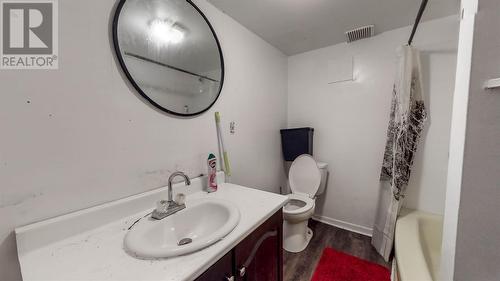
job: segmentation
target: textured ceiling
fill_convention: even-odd
[[[345,41],[345,31],[358,27],[375,23],[375,34],[413,24],[420,5],[420,0],[207,0],[212,4],[280,50],[287,55],[292,55],[340,43]],[[423,21],[434,19],[459,13],[459,0],[430,0],[423,17]]]

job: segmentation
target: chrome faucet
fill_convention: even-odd
[[[186,185],[190,185],[191,183],[189,177],[182,172],[178,171],[171,174],[168,180],[168,200],[162,200],[157,203],[157,207],[152,213],[151,218],[159,220],[165,218],[185,208],[185,203],[179,204],[173,200],[172,189],[172,182],[174,178],[178,176],[182,176]]]

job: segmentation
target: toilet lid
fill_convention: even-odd
[[[309,195],[311,197],[315,195],[320,185],[321,179],[321,174],[317,164],[315,160],[309,155],[303,154],[295,159],[290,168],[289,173],[289,179],[290,187],[293,193],[300,193]]]

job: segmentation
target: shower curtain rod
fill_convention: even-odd
[[[131,57],[148,62],[155,64],[174,70],[188,74],[194,76],[204,79],[214,82],[221,82],[217,80],[203,75],[202,75],[183,69],[167,64],[139,55],[125,51],[124,54]]]
[[[420,22],[422,16],[427,4],[428,0],[422,0],[417,16],[415,20],[415,21],[410,37],[408,41],[408,45],[410,46],[412,42],[418,26]]]

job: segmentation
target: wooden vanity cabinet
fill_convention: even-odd
[[[230,251],[207,270],[199,277],[195,281],[226,281],[231,280],[230,277],[234,276],[233,259],[233,255],[232,251]]]
[[[282,231],[283,219],[283,215],[280,209],[236,246],[222,258],[195,280],[198,281],[283,281],[283,235]]]

